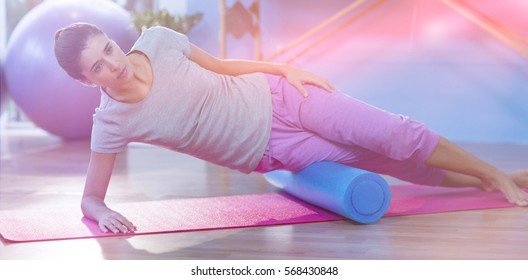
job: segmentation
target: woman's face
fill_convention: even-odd
[[[87,81],[80,81],[87,84],[94,84],[106,88],[116,89],[127,83],[132,77],[132,71],[130,64],[126,55],[115,42],[111,40],[104,34],[96,35],[89,38],[86,44],[86,48],[81,52],[80,61],[81,71]]]

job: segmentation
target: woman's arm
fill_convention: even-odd
[[[194,45],[191,43],[191,54],[189,58],[204,68],[220,74],[235,76],[252,73],[259,72],[276,75],[283,76],[305,96],[307,96],[307,92],[303,85],[304,84],[312,84],[323,88],[330,92],[332,92],[335,88],[325,79],[312,73],[284,64],[247,60],[221,59],[215,57]]]
[[[116,157],[116,153],[110,154],[104,154],[92,152],[86,178],[85,186],[81,204],[81,208],[85,216],[90,219],[97,221],[101,230],[106,233],[110,231],[115,233],[135,231],[135,226],[122,215],[108,208],[104,202],[104,200],[112,173]]]

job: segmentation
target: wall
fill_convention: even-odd
[[[404,114],[428,124],[431,128],[456,141],[481,142],[528,143],[528,60],[517,51],[492,36],[440,1],[436,0],[386,0],[370,12],[358,18],[321,44],[312,47],[303,55],[295,59],[291,63],[328,77],[341,91],[392,112]],[[264,57],[269,56],[327,18],[353,2],[341,0],[261,0],[261,25]],[[193,42],[213,54],[218,56],[219,9],[217,0],[188,1],[188,12],[204,12],[204,20],[189,35]],[[528,25],[528,18],[520,16],[528,11],[528,4],[520,0],[508,0],[499,7],[491,0],[468,0],[469,4],[474,4],[528,39],[528,30],[519,28]],[[230,35],[228,42],[228,56],[234,58],[253,58],[252,38],[248,35],[237,41]],[[288,61],[296,52],[290,52],[274,61]],[[364,11],[365,7],[377,1],[369,0],[358,11]],[[359,16],[360,12],[351,12],[347,19]],[[298,51],[310,44],[304,44]]]

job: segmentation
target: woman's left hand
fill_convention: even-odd
[[[326,90],[331,93],[335,90],[332,84],[324,78],[310,72],[306,71],[287,65],[285,65],[282,70],[283,74],[287,78],[288,82],[298,89],[301,94],[305,97],[308,97],[308,92],[304,86],[304,84],[309,84],[317,86],[322,88]]]

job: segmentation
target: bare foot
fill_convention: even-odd
[[[518,185],[515,181],[516,180],[511,178],[511,172],[508,176],[501,173],[498,173],[483,180],[482,183],[484,189],[491,190],[496,190],[501,191],[509,202],[515,204],[519,206],[528,206],[528,193],[524,192]],[[519,182],[525,179],[520,178],[525,176],[518,173],[514,173],[517,175],[514,175]]]

